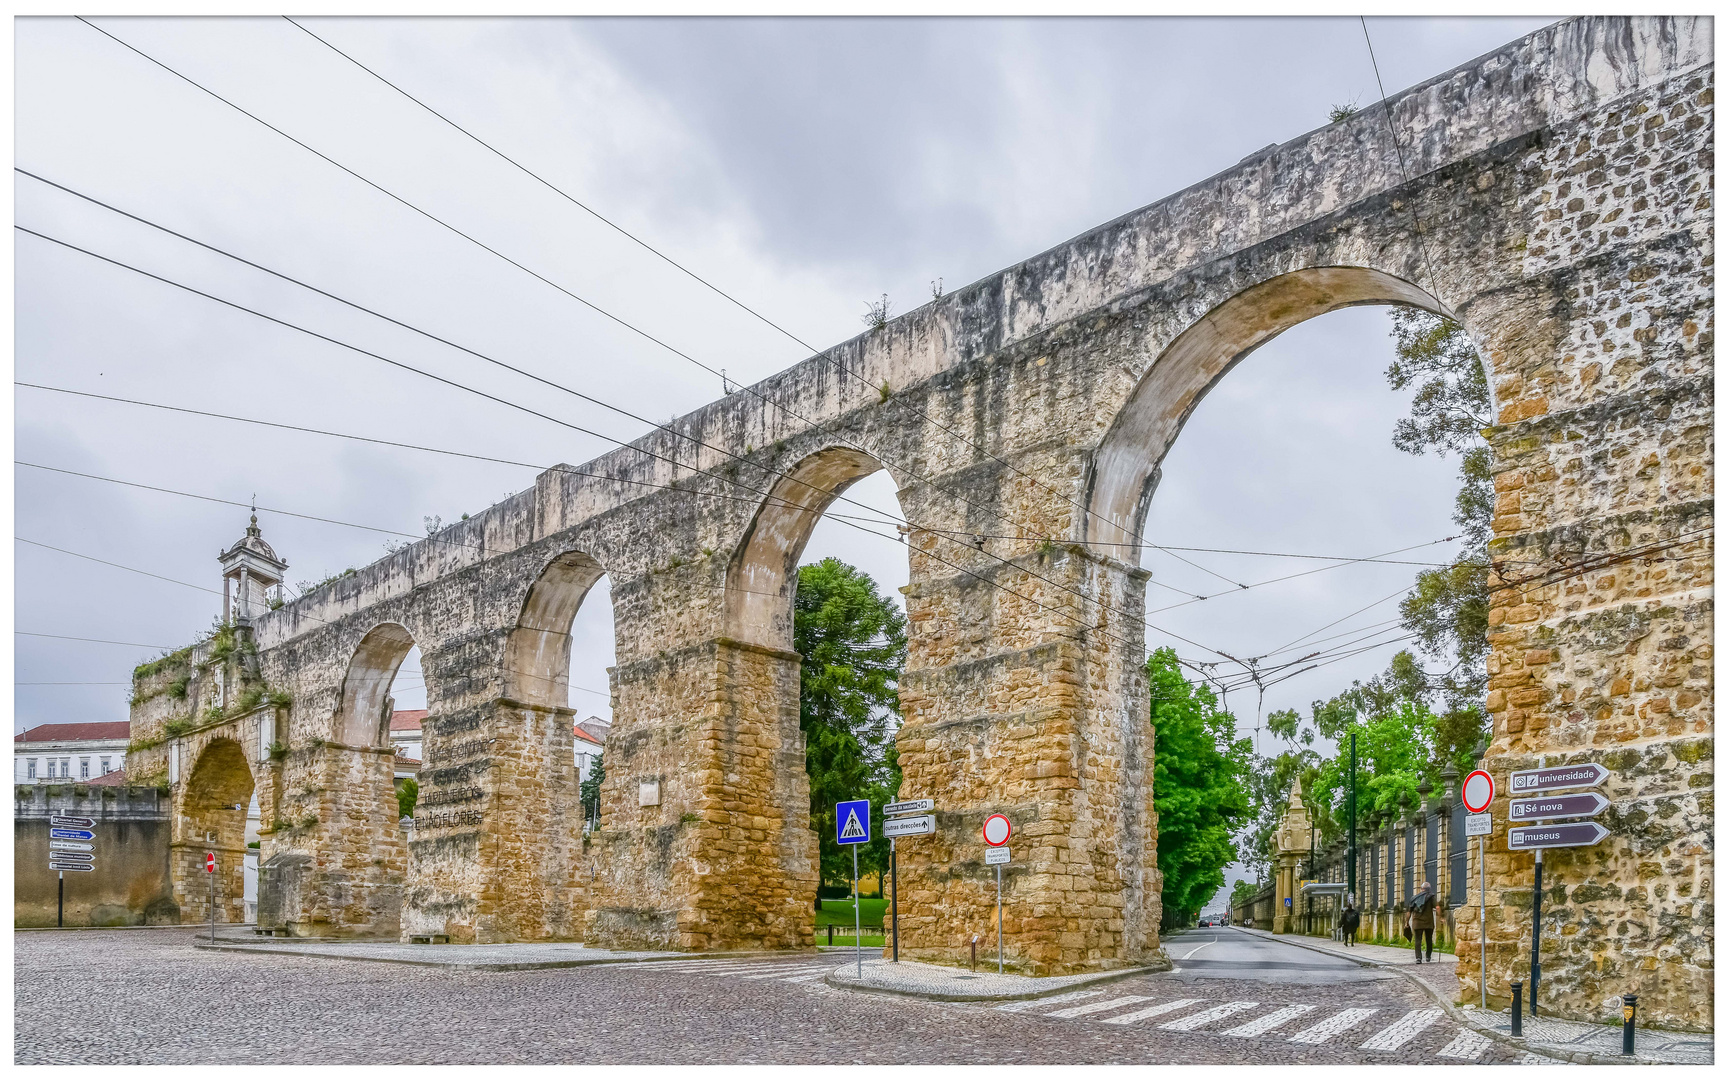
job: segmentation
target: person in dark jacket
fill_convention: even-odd
[[[1424,963],[1424,941],[1426,941],[1426,960],[1432,963],[1433,940],[1438,904],[1431,882],[1423,881],[1417,893],[1409,902],[1406,924],[1411,933],[1417,963]]]
[[[1355,936],[1360,926],[1361,918],[1360,913],[1355,906],[1352,898],[1347,898],[1345,907],[1341,915],[1340,926],[1344,943],[1348,946],[1353,946],[1355,942]]]

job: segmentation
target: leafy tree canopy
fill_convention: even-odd
[[[1250,816],[1250,800],[1247,784],[1253,760],[1251,740],[1235,738],[1235,717],[1220,708],[1210,686],[1191,684],[1180,672],[1174,650],[1158,649],[1147,661],[1151,699],[1151,721],[1155,730],[1154,800],[1159,822],[1158,861],[1163,877],[1163,909],[1165,926],[1184,924],[1189,916],[1198,912],[1224,884],[1223,869],[1238,857],[1233,834]]]
[[[881,833],[881,806],[897,797],[901,777],[893,740],[898,724],[898,679],[907,654],[906,620],[896,605],[879,591],[872,577],[835,558],[801,567],[794,605],[794,649],[801,655],[800,722],[806,743],[806,767],[810,780],[811,822],[819,837],[823,883],[850,881],[853,855],[836,842],[835,805],[842,801],[868,797],[873,809],[872,841],[859,852],[860,873],[886,870],[888,845]]]

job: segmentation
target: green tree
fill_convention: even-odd
[[[584,814],[592,829],[599,829],[600,807],[600,791],[605,775],[602,753],[595,756],[591,765],[588,778],[580,782],[579,795],[584,810]]]
[[[1446,711],[1439,726],[1444,749],[1475,745],[1484,723],[1481,701],[1486,691],[1486,672],[1489,562],[1487,545],[1492,533],[1494,500],[1491,453],[1483,433],[1492,423],[1487,373],[1477,352],[1459,323],[1413,308],[1395,308],[1392,315],[1396,358],[1386,372],[1393,389],[1416,388],[1410,416],[1399,420],[1392,439],[1396,448],[1412,454],[1457,454],[1460,458],[1460,488],[1455,500],[1454,521],[1463,529],[1464,548],[1450,565],[1421,572],[1399,610],[1423,654],[1453,666],[1426,679],[1429,688],[1443,696]]]
[[[1233,912],[1237,905],[1245,904],[1252,900],[1261,887],[1257,882],[1245,879],[1240,879],[1234,884],[1229,899],[1229,905]]]
[[[1192,684],[1181,674],[1175,652],[1165,647],[1154,652],[1147,661],[1155,751],[1154,800],[1158,818],[1158,864],[1163,877],[1163,919],[1165,927],[1184,924],[1224,886],[1224,868],[1238,857],[1233,834],[1249,817],[1250,803],[1246,783],[1253,759],[1251,740],[1235,738],[1235,717],[1220,708],[1210,686]]]
[[[396,788],[398,797],[399,817],[412,817],[416,805],[418,794],[418,781],[412,777],[405,777],[396,781]]]
[[[888,845],[881,833],[881,806],[897,797],[901,777],[893,738],[898,726],[898,681],[907,651],[906,618],[868,575],[834,558],[800,568],[794,607],[794,649],[801,655],[800,722],[806,743],[806,768],[810,779],[811,821],[820,841],[821,881],[832,884],[851,879],[853,856],[836,842],[835,804],[866,797],[872,802],[872,841],[858,853],[860,874],[886,870]]]

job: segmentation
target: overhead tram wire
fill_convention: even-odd
[[[284,430],[449,456],[546,472],[554,472],[656,489],[675,490],[703,497],[758,504],[760,500],[746,497],[583,471],[569,466],[549,465],[444,448],[433,447],[230,414],[18,380],[12,383],[18,387]],[[1372,563],[1392,565],[1444,566],[1452,564],[1421,561],[1394,560],[1377,557],[1352,557],[1294,553],[1189,547],[1178,549],[1206,553],[1252,555],[1281,558],[1325,560],[1341,563]],[[895,523],[888,519],[874,519],[838,513],[830,513],[823,516],[876,524]],[[1454,539],[1448,537],[1386,554],[1393,554]],[[957,535],[973,535],[954,530],[926,530]],[[1055,538],[1031,537],[1035,541],[1064,542]],[[770,505],[794,506],[781,500]],[[401,533],[407,537],[420,534]],[[272,509],[274,513],[289,513]]]
[[[458,451],[453,451],[299,426],[161,404],[19,381],[15,385],[31,388],[115,402],[142,406],[208,417],[365,442],[378,443],[389,446],[473,458],[480,460],[540,469],[538,465]],[[325,517],[295,512],[247,501],[225,499],[72,470],[62,469],[19,460],[15,464],[78,477],[195,499],[236,506],[245,506],[266,512],[371,531],[382,532],[421,539],[417,534],[401,532]],[[757,504],[759,500],[719,493],[705,493],[714,497]],[[778,596],[758,590],[750,590],[735,586],[721,586],[729,591]],[[474,546],[443,540],[435,536],[425,537],[429,542],[453,544],[466,547]],[[1358,633],[1369,628],[1365,627],[1330,636],[1333,638]],[[1290,649],[1284,648],[1255,658],[1262,659]],[[1216,681],[1209,673],[1193,668],[1209,681]],[[654,487],[668,487],[643,481],[632,481]],[[864,530],[885,539],[891,539],[884,534]],[[1394,619],[1372,626],[1380,626],[1399,621]],[[579,475],[601,476],[599,474],[579,473]],[[547,471],[555,471],[560,468],[555,466]],[[1194,667],[1186,661],[1181,661],[1186,666]],[[1332,638],[1320,638],[1324,642]]]
[[[828,493],[781,470],[769,469],[751,462],[747,458],[665,425],[659,424],[639,415],[514,366],[389,316],[272,269],[208,243],[190,237],[131,212],[126,211],[88,195],[24,169],[15,167],[16,171],[62,191],[165,233],[286,281],[412,332],[528,378],[600,406],[729,458],[741,464],[746,464],[767,474],[783,478],[825,497]],[[113,264],[127,268],[153,278],[257,316],[312,335],[328,342],[341,345],[404,369],[436,379],[447,384],[464,388],[501,403],[505,400],[452,381],[368,351],[275,317],[148,272],[47,235],[19,226],[14,226],[32,234]],[[594,431],[554,419],[553,422],[560,423],[567,427],[659,459],[675,466],[687,469],[698,475],[706,475],[705,471],[691,465],[658,455]],[[1009,520],[988,506],[974,502],[963,496],[956,496],[965,505],[982,510],[1004,521]],[[959,546],[966,546],[940,531],[925,529],[910,521],[893,522],[931,533]],[[889,466],[898,467],[870,449],[842,440],[861,452],[869,455]],[[874,508],[843,495],[833,497],[876,514],[881,512]],[[1160,587],[1195,598],[1199,595],[1157,581]],[[911,476],[942,490],[933,480],[915,472],[901,469]],[[542,418],[553,419],[545,414],[530,410],[524,410]],[[815,428],[821,427],[807,420]],[[1064,588],[1059,583],[1050,582]],[[1032,574],[1036,578],[1042,575]]]
[[[620,447],[689,471],[697,476],[719,480],[768,499],[777,498],[770,493],[753,487],[738,480],[715,476],[690,465],[560,419],[456,381],[426,371],[260,311],[23,226],[14,224],[16,230],[254,316],[323,341],[470,393],[573,430],[613,443]],[[1124,617],[1130,616],[1094,598],[980,548],[979,553],[1003,565],[1013,566],[1032,577]],[[980,580],[989,580],[925,549],[922,554],[944,565]],[[1148,628],[1209,652],[1217,651],[1183,636],[1146,622]],[[1047,610],[1058,610],[992,581],[995,586]],[[969,550],[973,547],[933,531],[933,536]],[[868,510],[874,509],[842,495],[836,497]],[[866,532],[874,532],[849,521],[840,521],[845,525]],[[1092,627],[1083,620],[1064,614],[1079,626]],[[914,522],[906,522],[913,530],[924,531]],[[899,538],[873,533],[896,542]]]
[[[53,639],[106,644],[149,649],[173,649],[173,646],[118,641],[77,636],[15,630],[14,635]]]
[[[820,355],[823,351],[712,283],[546,179],[351,55],[289,16],[282,16],[286,21],[351,63],[551,191],[711,291],[815,355]],[[937,421],[927,413],[912,406],[902,398],[886,395],[888,400],[918,416],[922,421],[1067,502],[1088,516],[1113,524],[1076,500],[969,439],[959,431]],[[836,366],[879,392],[886,393],[886,385],[877,383],[845,364],[838,354],[833,354]],[[1181,561],[1232,584],[1239,584],[1179,555],[1172,555]],[[1133,529],[1124,529],[1140,543],[1171,554],[1172,550],[1153,544]],[[726,376],[705,365],[699,365],[722,379],[724,385]]]

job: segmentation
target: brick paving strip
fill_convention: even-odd
[[[1455,957],[1436,953],[1432,964],[1415,965],[1413,950],[1366,945],[1347,946],[1325,939],[1278,935],[1243,927],[1241,931],[1354,961],[1362,965],[1393,969],[1427,992],[1454,1020],[1466,1028],[1466,1032],[1440,1053],[1443,1057],[1475,1060],[1488,1045],[1466,1037],[1472,1034],[1552,1058],[1584,1064],[1713,1064],[1713,1034],[1676,1032],[1640,1026],[1636,1037],[1637,1054],[1629,1058],[1620,1054],[1621,1028],[1616,1025],[1586,1023],[1542,1016],[1524,1018],[1522,1038],[1511,1037],[1509,1016],[1503,1012],[1485,1012],[1473,1004],[1460,1007],[1449,1000],[1449,988],[1455,985]]]

